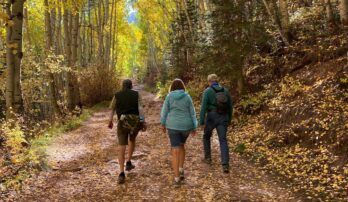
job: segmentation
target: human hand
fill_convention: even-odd
[[[194,129],[191,133],[192,136],[195,137],[197,133],[196,129],[195,131]]]
[[[142,123],[142,127],[141,131],[144,132],[147,130],[147,126],[146,122],[144,122]]]
[[[109,121],[108,128],[111,129],[113,128],[113,121]]]
[[[162,129],[163,133],[166,133],[166,128],[163,124],[162,126]]]

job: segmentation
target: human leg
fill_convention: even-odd
[[[124,165],[125,163],[125,155],[126,147],[128,143],[128,134],[126,130],[121,126],[123,125],[119,123],[117,127],[118,143],[119,144],[118,149],[118,160],[120,168],[120,172],[119,176],[118,181],[119,184],[123,184],[125,181]]]
[[[174,172],[174,176],[175,178],[179,178],[179,169],[180,153],[180,148],[178,147],[173,147],[172,150],[172,167]]]
[[[204,152],[204,158],[209,164],[211,160],[211,139],[213,128],[212,130],[210,126],[205,126],[203,138]]]
[[[132,159],[135,148],[135,143],[136,145],[135,139],[132,140],[132,139],[129,140],[128,149],[128,156],[126,164],[126,171],[129,171],[135,168],[135,167],[132,163],[131,161]]]
[[[207,114],[207,118],[204,130],[203,138],[204,152],[204,158],[207,163],[211,163],[211,138],[213,131],[215,127],[215,120],[212,112],[210,112]]]
[[[130,140],[128,146],[128,156],[127,161],[131,161],[132,159],[133,154],[135,150],[135,142],[136,144],[135,140],[134,138],[134,140]]]
[[[224,123],[217,126],[217,131],[219,139],[221,156],[221,163],[223,167],[224,171],[224,172],[228,172],[229,166],[229,148],[227,138],[227,124],[224,124]]]
[[[184,131],[186,132],[181,132],[180,136],[181,142],[180,140],[179,160],[179,168],[184,168],[184,163],[186,154],[185,145],[190,133],[190,131]]]
[[[118,148],[118,159],[120,167],[120,172],[124,172],[125,155],[126,146],[124,145],[119,145]]]
[[[180,146],[179,149],[179,168],[184,168],[185,154],[186,156],[185,144],[184,144]]]
[[[168,133],[170,140],[171,146],[172,162],[172,166],[174,173],[174,184],[177,186],[181,185],[180,184],[180,177],[179,166],[181,162],[180,163],[180,158],[182,147],[182,141],[181,132],[176,130],[172,130],[168,129]]]

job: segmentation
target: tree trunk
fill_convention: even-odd
[[[102,15],[102,6],[100,2],[99,1],[97,10],[95,13],[95,17],[97,21],[97,25],[98,39],[98,58],[102,61],[98,62],[101,63],[102,66],[105,65],[104,56],[104,43],[103,26],[104,28],[103,21],[104,15]]]
[[[329,25],[331,26],[335,24],[332,5],[331,2],[331,0],[325,0],[325,3],[326,17]]]
[[[79,15],[77,12],[72,18],[72,44],[71,48],[72,48],[71,52],[72,52],[71,62],[73,71],[70,76],[73,87],[73,108],[75,108],[80,102],[80,94],[77,76],[75,70],[76,72],[77,62],[78,45],[79,25]]]
[[[71,30],[71,14],[69,10],[65,8],[63,18],[64,29],[65,43],[64,47],[65,49],[65,54],[66,62],[67,66],[71,68],[72,67],[71,40],[71,34],[70,36]],[[68,109],[72,111],[75,107],[74,98],[74,88],[72,74],[72,69],[69,69],[66,75],[67,79],[67,101]]]
[[[91,10],[92,12],[92,4],[91,6],[90,1],[88,1],[88,23],[90,32],[89,35],[89,50],[88,63],[91,63],[93,58],[93,32]]]
[[[56,22],[55,37],[55,52],[57,55],[62,54],[63,51],[61,50],[63,49],[62,46],[61,37],[62,37],[61,33],[62,28],[61,24],[62,20],[62,16],[61,5],[60,0],[57,0],[57,4],[58,14]]]
[[[56,10],[54,7],[52,10],[51,8],[50,18],[51,16],[50,22],[51,20],[51,35],[52,37],[51,44],[52,42],[51,49],[54,43],[55,45],[56,40],[55,36],[56,30]]]
[[[187,7],[187,3],[186,0],[182,0],[181,2],[183,9],[185,13],[186,18],[188,23],[189,30],[191,35],[192,43],[194,43],[193,31],[192,24],[188,11]]]
[[[111,8],[110,21],[109,25],[110,23],[109,33],[107,43],[107,51],[108,55],[107,53],[106,64],[108,69],[112,68],[111,67],[110,63],[111,55],[112,39],[114,37],[113,28],[114,24],[113,22],[114,18],[113,16],[115,8],[115,0],[112,0],[111,3]]]
[[[45,25],[46,45],[46,50],[48,54],[50,52],[52,47],[52,43],[53,33],[51,25],[52,24],[54,25],[54,23],[50,23],[52,19],[49,11],[49,7],[48,0],[44,0],[45,10]],[[49,81],[50,97],[51,104],[53,108],[53,116],[58,115],[60,116],[61,114],[60,108],[59,107],[57,98],[56,93],[56,86],[55,82],[54,75],[51,71],[50,67],[48,65],[47,69],[48,68],[47,72],[49,77]]]
[[[285,34],[282,29],[279,25],[279,23],[277,23],[276,16],[273,16],[273,15],[269,6],[266,0],[263,0],[263,3],[266,9],[266,10],[270,17],[277,29],[279,34],[286,46],[290,45],[289,44],[287,37],[286,38]]]
[[[111,60],[112,60],[111,64],[112,68],[116,68],[115,67],[117,63],[117,46],[118,40],[117,42],[118,36],[117,31],[118,33],[117,14],[118,14],[117,9],[117,1],[115,1],[115,14],[113,18],[115,19],[114,22],[113,29],[113,33],[111,45],[112,49]]]
[[[286,0],[279,0],[280,16],[281,22],[281,26],[285,35],[289,41],[289,29],[290,23],[289,19],[288,6],[288,1]]]
[[[29,26],[29,22],[28,15],[29,15],[28,10],[26,7],[24,10],[24,22],[25,32],[25,36],[27,43],[28,46],[32,45],[31,44],[31,39]]]
[[[51,16],[49,11],[49,7],[48,0],[44,0],[45,10],[45,27],[46,43],[46,50],[50,50],[52,46],[52,37],[51,20]]]
[[[6,107],[7,111],[6,114],[6,118],[9,119],[12,117],[12,112],[18,114],[23,113],[23,103],[21,89],[21,61],[23,56],[22,49],[23,20],[23,14],[24,0],[15,0],[17,1],[8,0],[7,13],[9,17],[10,15],[13,22],[13,25],[7,24],[7,52],[6,57],[8,73],[6,85]]]
[[[71,36],[72,34],[71,49],[72,56],[71,58],[71,62],[72,66],[75,66],[76,64],[77,59],[78,41],[79,22],[79,15],[78,13],[74,15],[72,19],[72,31]]]
[[[78,62],[82,68],[83,67],[85,66],[84,56],[86,55],[84,54],[86,47],[86,28],[85,24],[86,20],[85,19],[85,15],[83,14],[84,15],[80,15],[80,27],[78,39],[78,50],[77,52]]]
[[[64,39],[65,43],[64,45],[66,60],[67,65],[70,67],[71,65],[71,38],[70,31],[71,27],[69,22],[70,20],[70,11],[66,9],[65,8],[63,17],[64,31]]]
[[[348,27],[348,0],[340,0],[340,14],[342,25],[345,26],[343,27],[347,29]]]

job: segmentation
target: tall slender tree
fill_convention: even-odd
[[[45,10],[45,32],[46,38],[46,50],[48,53],[52,51],[52,46],[54,35],[54,33],[52,29],[52,24],[54,25],[54,23],[52,23],[52,19],[51,17],[50,8],[48,0],[44,0]],[[55,77],[51,70],[48,66],[47,72],[49,79],[50,99],[54,114],[55,115],[61,115],[61,112],[58,103],[57,95],[56,94],[57,90],[55,81]]]
[[[290,23],[289,16],[288,5],[288,1],[286,0],[279,0],[279,8],[280,12],[281,26],[284,33],[287,38],[287,40],[289,40],[290,32]]]
[[[12,112],[20,115],[23,111],[23,104],[21,88],[21,61],[23,56],[22,47],[23,25],[23,16],[24,0],[15,0],[17,1],[8,0],[7,5],[7,14],[10,18],[6,26],[7,28],[7,52],[6,56],[7,72],[6,97],[6,105],[7,111],[6,115],[7,119],[12,118]]]

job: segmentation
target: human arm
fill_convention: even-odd
[[[232,118],[233,114],[233,100],[230,93],[228,92],[230,91],[227,91],[228,103],[228,112],[227,110],[228,114],[228,123],[231,123],[233,116]]]
[[[205,116],[207,108],[208,100],[207,90],[205,91],[204,91],[201,104],[200,115],[200,122],[199,122],[201,126],[204,125],[205,120]]]
[[[198,126],[198,122],[196,117],[196,113],[192,98],[189,96],[189,104],[190,108],[189,106],[190,110],[189,108],[191,118],[193,123],[194,130],[196,130]]]
[[[161,114],[161,121],[160,119],[161,125],[165,127],[166,126],[166,122],[169,111],[169,97],[168,95],[165,99],[164,103],[162,107]]]
[[[145,118],[144,106],[143,105],[141,94],[139,92],[138,97],[138,109],[139,113],[140,125],[140,130],[144,132],[147,130],[147,126]]]
[[[140,94],[139,93],[138,100],[138,106],[140,121],[141,122],[145,123],[145,117],[143,105],[142,98]]]
[[[116,109],[116,97],[114,96],[111,102],[109,107],[111,110],[110,116],[109,119],[108,128],[112,129],[113,127],[113,119]]]

